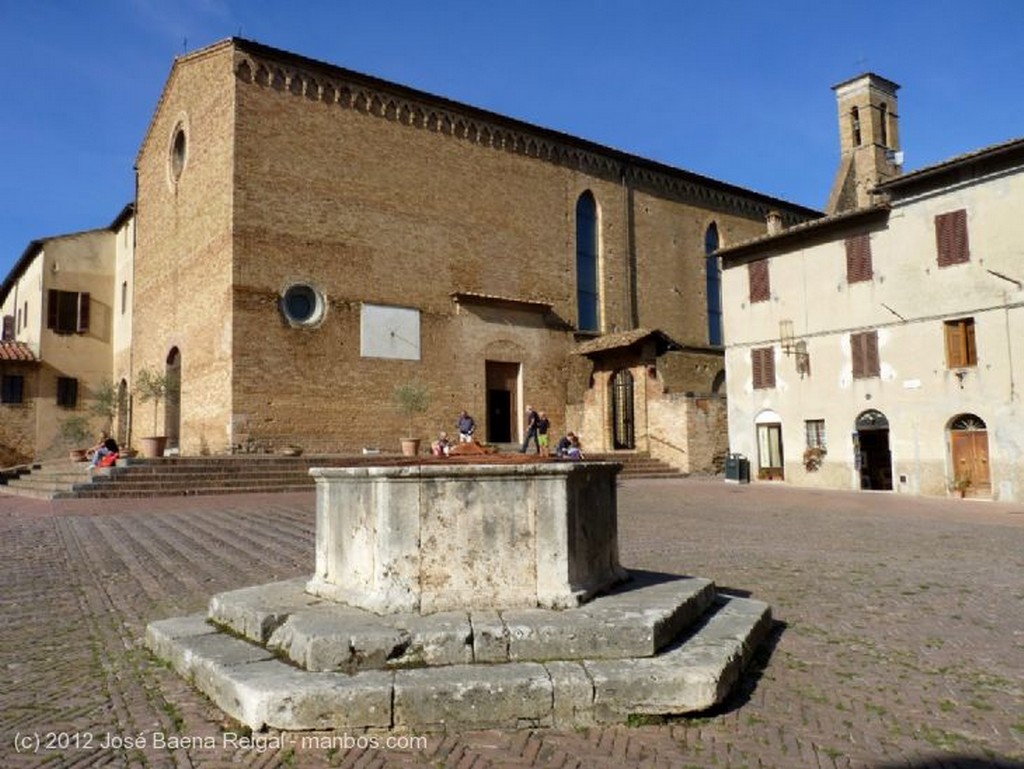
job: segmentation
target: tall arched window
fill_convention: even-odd
[[[598,248],[597,207],[593,194],[587,190],[579,197],[576,208],[576,225],[577,233],[576,246],[577,314],[578,318],[577,325],[580,331],[599,331],[598,278]]]
[[[716,253],[719,247],[719,237],[716,223],[711,223],[707,229],[705,236],[706,274],[706,289],[708,320],[708,340],[710,345],[717,346],[723,345],[721,277],[719,262]]]
[[[853,146],[861,146],[861,132],[859,110],[857,107],[852,107],[850,113]]]

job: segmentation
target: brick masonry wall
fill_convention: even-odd
[[[484,420],[486,359],[522,364],[522,400],[546,409],[557,424],[566,422],[565,406],[581,397],[587,367],[565,357],[574,341],[568,330],[575,321],[575,205],[581,193],[591,190],[599,206],[601,313],[605,332],[631,327],[634,319],[690,344],[707,343],[703,234],[713,220],[725,241],[759,233],[764,227],[758,215],[738,216],[638,190],[631,194],[615,178],[460,138],[455,131],[431,130],[381,116],[387,107],[349,108],[317,98],[315,79],[288,79],[286,64],[263,76],[235,77],[232,70],[248,57],[228,44],[178,62],[140,157],[136,312],[137,364],[161,364],[173,345],[183,355],[182,450],[222,450],[250,438],[274,445],[293,441],[318,450],[348,450],[391,442],[405,427],[389,401],[395,383],[422,379],[435,396],[424,420],[424,436],[451,422],[462,407]],[[360,313],[363,302],[419,309],[423,352],[419,361],[369,359],[360,356]],[[327,313],[315,328],[293,328],[278,309],[285,287],[306,281],[323,293]],[[469,292],[549,303],[553,311],[458,308],[452,292]],[[189,130],[190,161],[176,186],[167,180],[167,159],[174,126],[184,119]],[[636,290],[628,281],[636,269]]]
[[[138,199],[133,308],[133,380],[144,366],[164,371],[169,351],[177,346],[182,358],[182,451],[197,453],[204,444],[221,449],[228,444],[231,414],[232,346],[231,234],[234,100],[230,49],[222,46],[181,59],[174,68],[138,158]],[[177,184],[170,181],[169,160],[175,127],[181,123],[186,129],[187,159]],[[136,403],[133,410],[133,435],[139,437],[152,433],[153,405]],[[161,412],[157,416],[157,433],[165,428]]]

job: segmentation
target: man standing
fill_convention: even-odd
[[[526,453],[531,439],[533,440],[538,454],[540,453],[540,448],[538,438],[538,423],[539,419],[538,414],[531,405],[526,405],[526,434],[525,439],[521,448],[521,453]]]
[[[474,441],[475,422],[471,416],[464,409],[460,415],[457,423],[457,427],[459,434],[460,443],[470,443]]]

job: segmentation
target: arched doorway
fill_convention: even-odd
[[[117,387],[116,396],[116,416],[117,422],[115,439],[119,446],[125,447],[130,444],[128,432],[128,416],[129,404],[128,385],[126,379],[121,379]]]
[[[981,418],[973,414],[960,414],[952,419],[948,425],[951,464],[953,476],[951,480],[953,487],[964,496],[991,497],[991,483],[988,453],[987,424]]]
[[[757,443],[758,448],[757,467],[757,479],[762,480],[784,480],[784,460],[781,418],[776,412],[769,410],[760,413],[756,419]]]
[[[630,371],[622,368],[611,377],[611,391],[613,442],[613,449],[635,449],[634,420],[634,380]]]
[[[889,423],[884,414],[874,409],[862,412],[856,419],[854,438],[855,443],[854,450],[855,463],[860,475],[860,488],[866,490],[892,490],[892,477],[891,454],[889,440]]]
[[[179,348],[175,347],[169,352],[166,363],[166,379],[167,387],[165,403],[165,433],[167,437],[167,449],[176,453],[180,452],[181,390],[181,356]]]

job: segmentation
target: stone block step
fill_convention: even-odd
[[[274,650],[307,670],[332,671],[469,663],[618,658],[652,656],[667,645],[707,610],[716,596],[712,581],[635,572],[620,587],[579,607],[558,611],[535,609],[441,612],[429,615],[401,613],[384,615],[319,599],[306,592],[307,579],[295,579],[221,593],[211,598],[208,616],[216,624]]]
[[[659,715],[701,712],[722,701],[769,630],[772,619],[767,604],[749,599],[720,596],[698,625],[654,656],[623,659],[513,661],[500,664],[464,664],[391,670],[363,670],[353,674],[306,671],[275,657],[274,652],[230,633],[220,632],[202,614],[151,622],[146,631],[146,645],[232,717],[254,730],[400,729],[423,732],[458,729],[583,728],[597,724],[625,722],[632,714]]]

